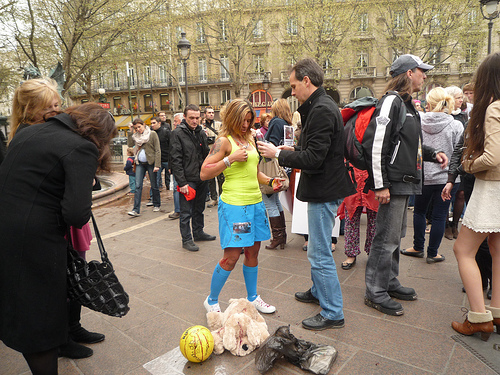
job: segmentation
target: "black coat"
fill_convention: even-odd
[[[0,206],[2,210],[0,218],[0,338],[7,346],[25,353],[44,351],[65,343],[67,339],[66,267],[67,253],[65,234],[67,226],[71,225],[80,228],[89,221],[92,201],[92,186],[98,163],[98,151],[96,146],[73,131],[75,127],[68,114],[61,114],[42,124],[33,125],[17,133],[10,144],[5,160],[0,166]]]
[[[159,139],[161,151],[161,162],[168,162],[169,160],[169,147],[171,132],[170,128],[165,126],[160,126],[157,130],[153,130],[157,133]]]
[[[356,193],[345,166],[343,152],[344,148],[343,127],[343,121],[339,109],[331,97],[327,95],[323,87],[319,87],[298,109],[301,116],[302,126],[302,131],[296,151],[281,151],[278,160],[281,165],[301,169],[301,174],[296,196],[300,200],[306,202],[330,202]]]
[[[209,152],[206,133],[203,131],[201,126],[197,126],[193,132],[189,127],[184,119],[171,133],[170,150],[170,158],[169,167],[173,173],[179,187],[185,186],[189,182],[200,182],[200,171],[205,158]]]

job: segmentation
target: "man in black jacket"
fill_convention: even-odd
[[[270,143],[259,142],[259,150],[264,157],[277,157],[280,165],[302,169],[296,196],[300,200],[308,203],[308,217],[309,239],[307,252],[311,267],[312,288],[305,292],[297,292],[294,297],[302,302],[319,304],[322,308],[321,312],[315,316],[301,321],[304,328],[314,330],[321,330],[329,328],[342,328],[344,324],[343,303],[340,285],[331,251],[331,239],[335,216],[343,198],[356,192],[348,176],[343,157],[344,144],[343,131],[343,121],[338,107],[322,86],[324,73],[320,66],[313,59],[305,59],[298,62],[292,69],[290,76],[292,93],[302,105],[298,109],[302,122],[302,131],[298,147],[280,146],[276,147]]]
[[[376,231],[368,259],[365,274],[366,289],[365,304],[386,314],[400,316],[404,311],[402,305],[391,298],[410,301],[418,299],[414,288],[403,287],[397,278],[399,273],[399,259],[401,238],[406,234],[406,215],[409,195],[421,195],[423,175],[423,160],[438,162],[444,169],[448,161],[446,155],[422,144],[422,133],[419,115],[412,103],[412,94],[421,91],[426,77],[425,72],[434,67],[423,63],[421,59],[413,55],[402,55],[391,64],[392,79],[388,84],[385,91],[396,91],[399,95],[386,95],[380,101],[371,119],[377,125],[368,129],[374,129],[373,142],[371,149],[371,174],[373,178],[375,197],[380,203],[376,223]],[[416,253],[402,250],[402,254],[423,258],[423,252]],[[405,120],[401,120],[401,111],[406,111]]]
[[[171,132],[170,155],[171,169],[179,186],[180,194],[179,200],[180,206],[180,230],[182,238],[183,248],[192,251],[198,251],[199,247],[192,241],[211,241],[216,239],[216,237],[208,234],[203,231],[204,227],[204,220],[205,198],[207,194],[208,186],[207,181],[201,181],[200,176],[200,172],[202,164],[209,151],[207,143],[207,136],[199,124],[200,112],[198,106],[191,104],[186,107],[184,111],[184,118],[179,126]],[[196,191],[195,199],[187,200],[185,195],[188,195],[190,188]]]
[[[168,163],[169,159],[169,148],[170,138],[171,132],[170,127],[168,127],[162,123],[159,117],[153,117],[151,120],[151,127],[157,134],[160,142],[161,154],[161,166],[158,172],[156,172],[157,181],[157,185],[160,189],[161,185],[161,174],[164,169],[165,171],[165,185],[167,190],[169,190],[170,180],[170,176]]]

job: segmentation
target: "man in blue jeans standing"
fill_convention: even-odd
[[[298,199],[308,203],[308,216],[309,238],[307,253],[311,266],[312,288],[304,292],[297,292],[294,297],[301,302],[319,304],[323,310],[318,314],[302,321],[303,328],[314,330],[322,330],[330,328],[342,328],[344,324],[343,303],[340,285],[331,251],[331,238],[337,209],[343,198],[356,192],[345,168],[343,154],[344,146],[343,121],[338,107],[322,86],[324,74],[322,69],[313,59],[307,58],[300,61],[292,68],[289,80],[293,94],[302,105],[298,108],[302,122],[302,131],[299,141],[299,145],[295,147],[283,146],[276,147],[270,143],[258,142],[259,150],[264,157],[276,157],[281,165],[301,169],[301,175],[296,195]]]

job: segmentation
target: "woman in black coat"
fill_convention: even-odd
[[[116,132],[114,120],[110,114],[95,103],[87,103],[70,109],[42,124],[33,125],[26,128],[12,139],[5,159],[0,168],[0,206],[3,210],[0,219],[0,236],[2,243],[0,250],[0,339],[9,347],[23,353],[33,374],[57,374],[57,361],[58,347],[67,341],[68,333],[66,294],[66,275],[67,243],[64,237],[69,225],[81,228],[90,218],[93,182],[97,169],[107,169],[110,157],[109,142]]]

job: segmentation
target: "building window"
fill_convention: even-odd
[[[98,86],[99,88],[103,88],[105,87],[104,80],[104,74],[103,72],[99,72],[98,75]]]
[[[207,75],[207,62],[206,58],[202,57],[201,56],[198,60],[198,66],[199,82],[202,83],[206,83],[208,78]]]
[[[196,23],[197,37],[196,42],[201,44],[205,43],[206,39],[205,36],[204,27],[203,23],[199,22]]]
[[[368,96],[373,96],[373,94],[371,90],[367,87],[358,86],[352,90],[349,97],[351,101]]]
[[[132,111],[132,109],[134,113],[138,113],[140,109],[139,106],[139,102],[138,104],[137,97],[134,95],[133,95],[128,98],[130,98],[130,102],[132,106],[133,107],[129,109]]]
[[[166,67],[164,65],[160,65],[159,67],[159,71],[160,83],[164,85],[168,83],[168,75]]]
[[[264,66],[264,59],[263,55],[259,54],[254,54],[253,56],[252,54],[253,62],[254,72],[261,73],[265,71]]]
[[[330,59],[326,58],[328,59],[325,59],[322,66],[325,74],[329,74],[331,72],[332,66]]]
[[[152,82],[151,77],[151,66],[145,66],[144,69],[144,85],[146,85],[150,86]]]
[[[121,103],[121,96],[114,96],[113,99],[113,104],[115,109],[118,110],[122,109],[123,107]]]
[[[358,68],[363,67],[368,67],[369,63],[368,53],[365,51],[359,51],[357,54],[357,65],[356,65]]]
[[[185,84],[186,80],[186,78],[184,72],[184,64],[181,62],[179,62],[178,65],[178,78],[179,84]]]
[[[358,30],[362,32],[366,32],[368,29],[368,13],[361,13],[359,16],[359,26]]]
[[[220,77],[221,81],[228,81],[230,80],[229,67],[229,61],[227,57],[228,56],[222,55],[220,57]]]
[[[335,29],[334,27],[333,16],[329,15],[331,16],[326,16],[323,20],[323,33],[327,35],[329,35],[333,34]]]
[[[467,22],[469,23],[473,23],[473,24],[477,22],[477,18],[478,14],[476,9],[470,9],[470,10],[467,14]]]
[[[221,93],[221,104],[225,104],[227,101],[231,100],[231,94],[230,90],[222,90]]]
[[[290,35],[294,36],[298,35],[298,22],[296,18],[289,18],[287,22],[287,31],[288,35]]]
[[[253,30],[253,37],[256,38],[262,38],[264,34],[263,21],[261,20],[257,20],[255,26]]]
[[[208,91],[203,91],[199,92],[199,105],[209,105],[209,100]]]
[[[440,14],[434,14],[431,19],[430,24],[430,32],[437,32],[440,27],[441,23]]]
[[[135,69],[133,67],[129,67],[129,78],[130,86],[135,86]]]
[[[472,43],[468,43],[465,48],[465,63],[470,64],[474,64],[477,60],[477,44]]]
[[[440,49],[436,46],[432,46],[429,48],[428,55],[428,61],[431,65],[435,65],[440,63],[441,61],[441,54]]]
[[[167,93],[162,93],[164,94],[160,94],[160,109],[163,110],[170,110],[170,105],[171,103],[169,99],[169,94]]]
[[[226,23],[224,19],[220,20],[219,22],[220,40],[226,41],[228,39],[227,36],[227,29]]]
[[[153,112],[154,105],[151,94],[145,94],[143,98],[144,98],[144,110],[147,112]]]
[[[113,87],[116,89],[120,89],[120,88],[119,72],[116,70],[115,70],[112,72],[113,82]]]
[[[395,12],[394,19],[394,29],[395,29],[399,30],[404,28],[405,24],[405,22],[404,11],[397,11],[399,12]]]

